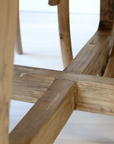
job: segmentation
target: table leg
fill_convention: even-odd
[[[17,1],[15,0],[0,0],[0,144],[8,144],[8,129],[9,117],[8,119],[9,111],[10,100],[11,96],[12,86],[13,68],[13,62],[14,50],[14,46],[16,34],[17,20],[16,22],[17,16]]]

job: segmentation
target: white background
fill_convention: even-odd
[[[75,13],[88,13],[97,14],[99,13],[100,5],[100,0],[70,0],[70,12]],[[57,7],[55,6],[49,6],[48,4],[48,0],[20,0],[20,10],[23,11],[31,11],[46,12],[55,12],[57,11]],[[88,4],[88,5],[85,4],[89,3]]]

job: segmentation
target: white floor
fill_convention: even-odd
[[[15,53],[15,58],[14,63],[20,65],[24,65],[28,66],[45,68],[59,70],[63,70],[62,60],[61,55],[58,32],[57,16],[56,13],[47,13],[21,12],[20,15],[21,24],[22,36],[23,49],[24,53],[23,55],[19,55]],[[95,144],[100,143],[105,144],[114,143],[114,135],[113,137],[114,129],[114,117],[102,115],[94,114],[83,112],[75,111],[72,115],[68,122],[56,140],[54,144],[73,144],[77,143],[86,144]],[[94,14],[72,14],[70,15],[71,23],[71,35],[72,41],[73,55],[75,56],[94,33],[97,29],[98,26],[99,16]],[[32,106],[33,104],[21,102],[13,101],[11,101],[10,114],[10,123],[9,130],[10,132]]]

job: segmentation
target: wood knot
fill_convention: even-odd
[[[60,39],[63,39],[63,36],[60,32]]]

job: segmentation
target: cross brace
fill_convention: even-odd
[[[1,125],[0,132],[0,144],[8,144],[52,144],[63,127],[74,110],[79,110],[97,113],[102,114],[114,115],[114,105],[113,107],[114,99],[114,82],[113,75],[114,71],[112,66],[114,59],[113,60],[114,32],[113,28],[114,14],[114,0],[101,0],[101,4],[100,21],[98,30],[95,34],[83,48],[75,58],[76,59],[72,60],[71,41],[70,39],[69,16],[69,0],[49,0],[50,5],[58,5],[59,30],[60,34],[60,39],[63,58],[64,66],[68,65],[63,72],[33,68],[18,66],[14,66],[14,75],[13,82],[12,99],[36,103],[35,104],[9,135],[8,139],[8,113],[12,86],[13,66],[13,56],[16,33],[18,13],[17,14],[18,6],[18,2],[14,0],[7,1],[0,0],[1,3],[0,8],[0,18],[1,22],[0,29],[0,121]],[[98,78],[96,75],[102,76]],[[111,78],[105,78],[107,77],[113,77]],[[72,62],[69,64],[70,60]]]
[[[34,103],[38,101],[42,98],[43,93],[44,93],[50,89],[54,83],[59,80],[62,82],[58,85],[61,87],[63,86],[62,81],[71,82],[74,84],[75,93],[74,98],[75,96],[74,106],[75,104],[75,109],[91,112],[104,114],[113,115],[114,115],[113,106],[113,102],[114,96],[113,98],[114,83],[114,79],[103,77],[99,77],[87,75],[77,74],[67,73],[59,71],[55,71],[43,69],[34,68],[19,66],[15,66],[14,74],[13,87],[12,95],[12,99],[22,101]]]
[[[15,66],[14,75],[13,88],[13,92],[12,99],[30,102],[36,102],[34,106],[31,109],[9,135],[10,141],[11,144],[26,144],[28,143],[33,144],[38,142],[40,144],[44,143],[45,144],[49,143],[53,143],[56,137],[59,133],[63,127],[74,110],[80,110],[84,111],[97,113],[102,114],[114,115],[114,104],[113,106],[114,98],[113,96],[114,92],[114,80],[110,78],[91,76],[87,75],[83,75],[68,73],[58,71],[54,71],[42,69],[32,68],[19,66]]]

